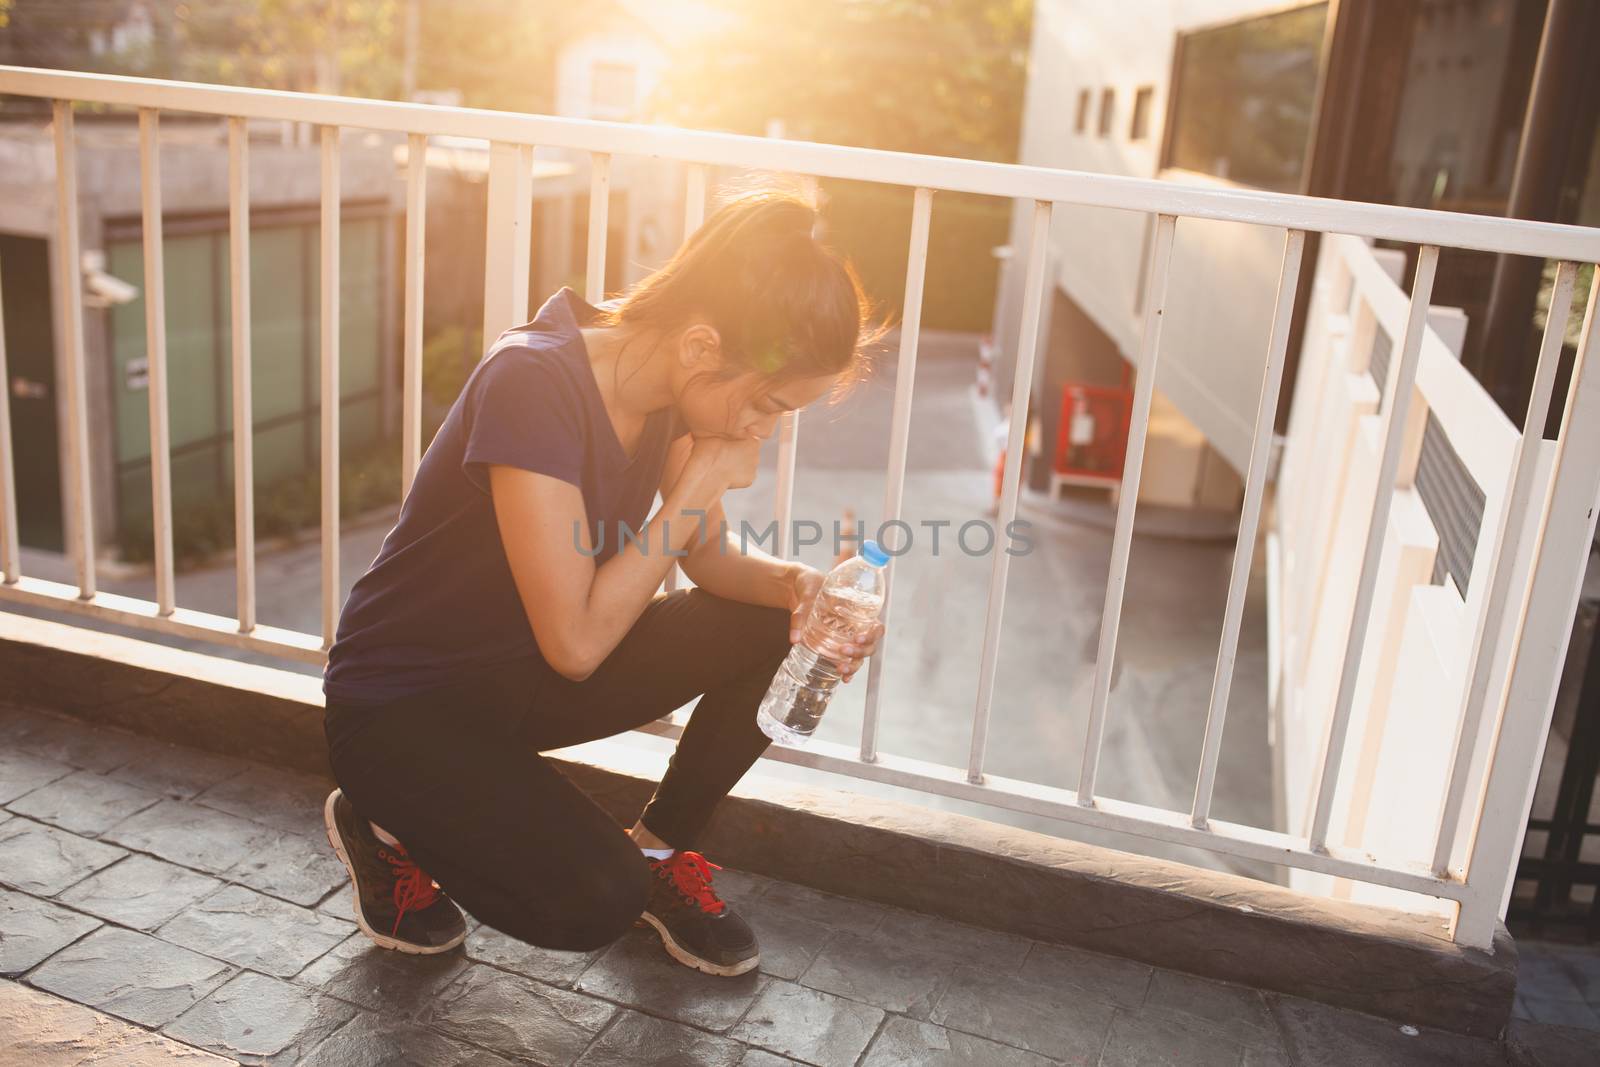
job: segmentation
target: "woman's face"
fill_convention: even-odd
[[[836,375],[773,378],[750,370],[727,379],[716,331],[708,326],[695,326],[685,335],[677,391],[677,406],[685,424],[696,436],[756,437],[764,439],[772,435],[784,413],[805,407],[827,394],[835,385]]]
[[[697,436],[757,437],[764,439],[773,434],[783,414],[806,406],[827,394],[833,387],[836,378],[832,375],[775,381],[750,371],[730,380],[705,379],[689,381],[678,397],[679,412],[691,432]]]

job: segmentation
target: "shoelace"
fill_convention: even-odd
[[[692,851],[679,851],[670,858],[661,862],[667,867],[676,889],[708,914],[720,914],[726,905],[717,895],[711,885],[712,871],[722,869],[719,865],[712,863],[699,853]]]
[[[395,878],[393,897],[397,912],[391,936],[397,935],[400,921],[407,912],[425,909],[438,899],[439,891],[430,876],[414,863],[403,850],[391,851],[386,848],[379,848],[378,855],[391,865]]]

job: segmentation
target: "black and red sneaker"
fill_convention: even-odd
[[[430,877],[411,860],[404,848],[381,841],[340,790],[334,790],[326,801],[324,814],[329,841],[351,878],[354,898],[354,917],[360,929],[380,947],[412,954],[436,954],[451,950],[463,942],[467,930],[462,914]]]
[[[744,920],[728,908],[712,888],[712,871],[720,868],[695,851],[678,851],[665,860],[650,860],[653,879],[648,905],[641,919],[657,930],[668,953],[681,963],[712,975],[737,976],[758,966],[759,952],[754,934]]]

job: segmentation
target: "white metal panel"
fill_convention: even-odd
[[[252,378],[251,337],[250,204],[247,120],[235,117],[228,122],[229,166],[229,241],[232,374],[232,448],[234,461],[236,608],[240,632],[249,633],[255,626],[255,571]]]
[[[914,195],[910,241],[900,335],[900,345],[895,374],[895,394],[891,424],[884,524],[901,520],[909,444],[912,404],[924,290],[933,192],[919,188]],[[869,762],[876,758],[882,667],[889,635],[887,630],[869,664],[860,751],[862,760]],[[880,619],[887,627],[891,608],[895,556],[891,556],[885,574],[886,588]]]
[[[144,292],[152,486],[153,550],[158,615],[171,615],[175,608],[175,584],[173,554],[168,373],[165,308],[163,219],[159,135],[159,113],[152,109],[141,109],[139,116],[141,174],[141,208],[144,266]]]
[[[68,490],[65,500],[70,553],[74,561],[81,596],[87,600],[96,593],[95,525],[91,487],[87,405],[76,145],[71,104],[64,100],[53,101],[53,127],[56,169],[56,281],[62,312],[60,350],[64,354],[66,423],[63,434]]]

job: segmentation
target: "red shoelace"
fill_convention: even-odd
[[[439,890],[429,875],[414,863],[403,850],[380,847],[378,855],[390,864],[395,874],[393,898],[398,912],[390,936],[396,936],[401,919],[407,912],[425,909],[438,899]]]
[[[717,895],[711,885],[712,871],[722,869],[719,865],[712,863],[699,853],[692,851],[677,851],[672,857],[658,862],[658,866],[665,866],[677,890],[708,914],[720,914],[726,905]]]

